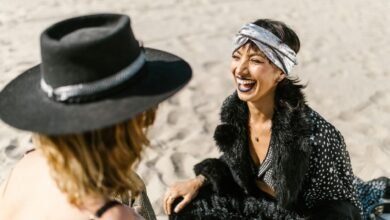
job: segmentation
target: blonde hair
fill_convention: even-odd
[[[48,162],[50,168],[51,174],[60,190],[66,194],[70,203],[79,206],[83,205],[83,200],[87,197],[102,196],[106,198],[118,197],[124,199],[129,199],[129,193],[136,196],[142,189],[142,183],[133,170],[134,166],[139,160],[143,146],[149,144],[146,134],[148,127],[153,124],[157,107],[153,108],[127,121],[110,127],[86,132],[81,134],[55,135],[33,134],[33,143],[42,151]]]

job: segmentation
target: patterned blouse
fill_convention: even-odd
[[[356,191],[352,184],[355,178],[352,171],[349,156],[342,136],[336,128],[324,119],[317,113],[317,112],[311,111],[310,116],[314,126],[310,139],[312,144],[312,152],[310,158],[309,170],[306,175],[305,188],[303,193],[305,204],[308,208],[312,208],[318,201],[325,200],[339,200],[350,201],[353,205],[362,210],[361,204],[356,195]],[[273,170],[271,164],[274,155],[273,150],[274,146],[271,139],[270,146],[265,159],[261,165],[256,170],[258,179],[263,181],[273,189],[275,185],[272,176]]]

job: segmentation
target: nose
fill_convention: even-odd
[[[248,74],[248,63],[246,59],[241,58],[240,60],[239,58],[239,60],[235,62],[235,67],[233,69],[235,75],[238,76],[243,76]]]

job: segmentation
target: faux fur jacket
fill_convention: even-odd
[[[317,113],[306,105],[304,96],[299,88],[289,88],[289,93],[283,92],[275,94],[277,102],[272,122],[272,133],[271,137],[274,148],[274,152],[272,160],[273,178],[275,183],[274,188],[276,195],[277,204],[286,209],[291,210],[311,219],[360,219],[359,209],[360,205],[358,201],[352,184],[353,176],[349,156],[340,132],[327,122]],[[238,189],[248,196],[253,195],[259,191],[255,184],[256,176],[251,170],[248,142],[248,119],[249,113],[246,103],[240,100],[235,92],[226,99],[222,106],[221,117],[221,123],[215,130],[214,138],[222,154],[221,158],[207,159],[194,166],[194,170],[197,175],[201,174],[205,176],[215,192],[221,195]]]

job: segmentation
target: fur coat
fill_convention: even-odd
[[[275,183],[273,187],[276,194],[276,206],[312,219],[360,219],[359,212],[359,203],[356,198],[352,184],[353,176],[349,156],[340,132],[327,122],[317,113],[306,105],[304,96],[299,88],[290,87],[288,92],[282,91],[276,94],[276,100],[280,100],[276,104],[272,122],[271,142],[275,145],[272,161],[273,177]],[[201,174],[205,176],[215,195],[233,195],[238,192],[249,197],[258,194],[259,190],[255,184],[256,174],[251,171],[251,164],[248,143],[248,119],[249,113],[246,103],[240,100],[235,92],[224,101],[221,113],[221,124],[217,126],[214,136],[217,145],[222,154],[221,158],[209,158],[194,166],[194,170],[197,175]],[[322,165],[321,160],[333,166],[325,170],[331,170],[331,176],[320,175],[318,171]],[[324,144],[318,144],[316,137],[322,136],[335,141],[332,147]],[[343,162],[339,164],[325,153],[330,150],[337,155],[341,155]],[[335,185],[342,188],[332,191],[324,190],[323,184]],[[325,131],[318,128],[324,124],[330,129]],[[314,181],[322,181],[321,186]]]

